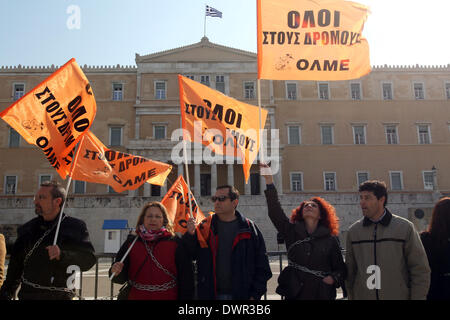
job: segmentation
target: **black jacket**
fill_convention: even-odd
[[[81,220],[64,215],[60,226],[57,243],[61,251],[60,260],[49,260],[48,251],[44,248],[53,245],[56,227],[48,234],[33,252],[24,267],[24,259],[27,254],[48,229],[52,227],[58,222],[59,214],[54,221],[44,221],[40,215],[18,228],[18,237],[12,248],[6,279],[0,291],[0,299],[12,299],[20,284],[22,286],[17,296],[22,300],[34,299],[45,300],[70,299],[74,297],[74,292],[61,292],[35,288],[22,282],[22,275],[28,281],[42,286],[64,288],[68,286],[67,280],[73,273],[68,267],[73,265],[79,267],[80,271],[87,271],[97,262],[94,253],[94,249],[90,241],[86,224]]]
[[[429,291],[427,295],[427,300],[450,300],[450,239],[447,239],[446,243],[438,243],[434,240],[429,232],[422,232],[420,235],[424,247],[426,252],[431,270],[431,279]]]
[[[177,247],[175,251],[175,263],[177,271],[178,300],[192,300],[194,297],[194,276],[192,260],[184,244],[179,236],[175,235],[175,237],[159,239],[158,242],[163,241],[174,241],[177,243]],[[129,274],[128,270],[130,262],[129,256],[127,256],[124,261],[124,266],[120,274],[116,275],[112,280],[112,282],[122,284],[129,280],[136,280],[134,279],[129,279],[128,274]],[[114,263],[120,261],[137,235],[130,234],[117,253]],[[109,276],[111,276],[111,267],[109,271]],[[139,236],[138,241],[143,241]]]
[[[234,242],[231,261],[232,277],[232,292],[233,300],[248,300],[251,296],[255,299],[259,299],[264,295],[267,290],[267,282],[272,276],[263,237],[256,225],[250,220],[245,218],[236,210],[236,215],[239,222],[239,230]],[[198,299],[203,300],[212,300],[216,299],[216,282],[215,263],[218,245],[217,222],[218,217],[213,214],[207,248],[201,248],[198,242],[196,234],[193,236],[186,232],[183,239],[187,244],[193,259],[197,261],[198,274],[197,277]]]
[[[330,230],[324,226],[319,224],[314,233],[310,235],[307,233],[304,221],[298,221],[293,225],[286,216],[280,204],[277,192],[273,185],[269,185],[265,192],[268,208],[269,217],[278,231],[283,237],[286,243],[287,250],[294,243],[300,240],[310,239],[293,246],[288,258],[296,264],[314,271],[322,271],[327,275],[331,275],[335,281],[334,285],[328,285],[323,282],[322,278],[308,272],[305,272],[293,267],[288,266],[281,273],[278,279],[277,293],[289,299],[314,300],[331,300],[336,298],[336,288],[342,286],[345,278],[346,268],[342,255],[338,239],[330,234]]]

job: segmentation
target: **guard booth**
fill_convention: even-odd
[[[121,245],[125,240],[128,234],[130,229],[128,226],[128,220],[105,220],[102,228],[105,232],[104,253],[117,253]]]

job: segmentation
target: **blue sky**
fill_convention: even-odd
[[[170,49],[198,42],[203,35],[205,3],[223,12],[223,19],[208,17],[206,23],[206,35],[211,42],[256,53],[256,0],[101,0],[0,0],[0,65],[61,65],[73,57],[82,65],[135,65],[135,53],[142,55]],[[450,6],[446,0],[409,1],[399,0],[362,0],[356,1],[368,5],[372,12],[367,21],[364,33],[369,42],[372,65],[385,64],[424,64],[429,65],[450,63],[448,32],[450,25],[448,14]],[[69,29],[66,22],[73,17],[74,12],[66,12],[72,4],[80,9],[80,27]]]

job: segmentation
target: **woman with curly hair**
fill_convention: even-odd
[[[450,300],[450,197],[444,197],[437,202],[433,210],[431,220],[427,230],[420,234],[428,259],[431,270],[431,281],[429,291],[427,297],[428,300]]]
[[[262,171],[266,170],[267,175],[263,173],[267,187],[265,191],[269,217],[286,242],[288,261],[288,265],[281,273],[278,279],[277,293],[289,300],[332,300],[336,298],[336,288],[344,285],[346,270],[337,236],[339,232],[338,227],[338,220],[334,207],[325,200],[319,197],[314,197],[301,203],[299,207],[293,210],[289,220],[285,214],[281,206],[269,167],[264,164],[260,164]]]

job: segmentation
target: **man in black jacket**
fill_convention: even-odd
[[[185,233],[184,238],[190,249],[193,259],[197,261],[198,273],[197,279],[198,299],[205,300],[258,300],[267,291],[267,282],[272,276],[263,237],[255,224],[236,210],[239,200],[239,193],[234,187],[226,185],[218,187],[215,194],[212,198],[215,213],[201,222],[197,230],[204,241],[199,238],[199,234],[195,234],[195,220],[191,218],[188,224],[188,232]]]
[[[12,250],[6,279],[0,291],[0,299],[7,300],[13,299],[20,284],[21,286],[18,296],[20,300],[71,300],[74,296],[73,271],[87,271],[95,264],[96,260],[86,225],[82,220],[67,216],[61,212],[65,191],[56,181],[42,183],[34,199],[36,217],[18,228],[18,236]],[[63,214],[57,239],[57,244],[53,245],[56,230],[60,214]]]

